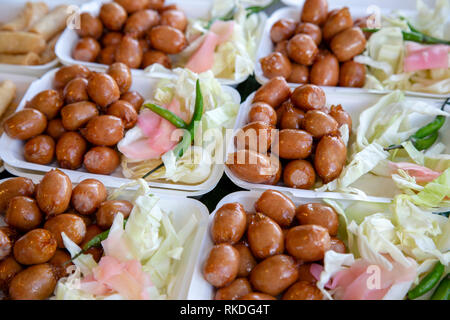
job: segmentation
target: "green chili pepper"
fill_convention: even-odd
[[[107,230],[97,235],[90,240],[80,249],[83,249],[72,258],[68,261],[67,261],[63,264],[65,265],[72,262],[73,260],[77,259],[80,255],[84,254],[91,248],[100,246],[102,241],[106,240],[109,234],[110,230]],[[126,224],[126,223],[128,219],[124,219],[124,229]]]
[[[403,40],[407,41],[411,41],[419,43],[428,44],[443,44],[450,45],[450,41],[444,40],[429,36],[419,32],[407,31],[402,31]],[[362,32],[374,33],[379,31],[381,29],[377,28],[362,28]]]
[[[436,141],[438,137],[440,128],[444,125],[446,119],[445,116],[438,115],[433,121],[422,127],[418,130],[411,136],[407,140],[411,141],[417,150],[422,151],[420,150],[425,150],[431,147]],[[392,145],[383,149],[386,151],[403,148],[403,145]],[[443,105],[441,106],[441,110],[444,110],[445,106],[449,103],[450,98],[447,98]]]
[[[253,14],[258,13],[267,9],[273,5],[279,2],[279,0],[272,0],[268,5],[264,6],[253,6],[246,8],[247,13],[247,17],[248,17]]]
[[[447,217],[448,218],[449,218],[450,212],[450,211],[445,211],[447,212],[434,212],[434,214],[435,214]]]
[[[144,107],[149,109],[160,116],[168,121],[178,128],[186,128],[187,126],[183,119],[182,119],[167,109],[154,104],[148,103],[150,104],[144,104],[143,108]]]
[[[450,276],[446,275],[448,276],[444,278],[438,286],[431,298],[431,300],[450,300]]]
[[[439,260],[431,272],[423,278],[417,286],[408,292],[408,298],[412,300],[417,298],[423,295],[431,290],[439,281],[445,270],[445,267]]]
[[[176,146],[173,151],[177,159],[181,158],[186,150],[187,150],[194,140],[195,136],[195,123],[200,122],[203,115],[204,106],[203,97],[202,93],[199,79],[197,79],[196,86],[196,95],[195,106],[193,116],[190,124],[183,128],[187,130],[183,136],[182,140]],[[164,162],[159,165],[151,170],[143,176],[143,179],[147,178],[150,175],[156,171],[164,167]]]

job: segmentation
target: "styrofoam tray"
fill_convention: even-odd
[[[72,52],[77,43],[79,38],[76,32],[67,28],[66,29],[57,42],[55,50],[56,54],[62,63],[66,65],[77,64],[82,64],[92,69],[103,70],[107,68],[107,65],[97,63],[80,61],[72,58]],[[178,0],[166,0],[166,4],[177,4],[185,13],[189,19],[196,19],[208,17],[212,6],[212,1],[206,0],[192,0],[188,1]],[[81,12],[88,12],[95,16],[98,16],[102,3],[111,1],[105,0],[87,3],[81,7]],[[223,85],[235,86],[246,80],[248,76],[244,76],[236,80],[228,79],[217,79]],[[171,77],[169,73],[151,72],[150,77],[165,78]],[[133,74],[142,75],[149,75],[143,69],[132,69]],[[262,35],[262,27],[260,32]]]
[[[56,161],[49,165],[41,165],[35,164],[25,161],[23,154],[23,141],[11,138],[4,133],[0,140],[0,156],[9,166],[22,170],[24,169],[34,171],[34,173],[39,172],[42,174],[57,166]],[[160,189],[179,190],[179,193],[188,196],[195,196],[204,194],[210,191],[216,186],[223,174],[224,165],[220,164],[215,164],[208,179],[200,184],[194,185],[178,184],[167,182],[148,182],[151,187]],[[130,182],[130,180],[123,177],[120,166],[111,176],[87,173],[84,169],[74,170],[61,169],[75,182],[79,182],[89,177],[98,179],[104,183],[107,187],[118,187],[125,183]],[[38,80],[32,83],[17,109],[20,110],[24,108],[27,101],[31,100],[38,92],[52,88],[53,79],[57,69],[47,73]],[[135,90],[139,92],[147,99],[151,97],[154,89],[159,79],[145,77],[133,76],[133,83],[130,90]],[[236,90],[230,87],[224,86],[224,91],[231,95],[235,103],[240,103],[240,95]]]
[[[158,190],[153,193],[160,199],[158,203],[161,209],[168,213],[172,213],[173,217],[172,222],[176,232],[182,229],[182,228],[193,215],[197,221],[197,228],[190,236],[187,241],[183,246],[184,248],[179,265],[173,288],[174,295],[167,297],[170,299],[183,300],[187,299],[188,292],[190,287],[195,266],[199,255],[202,242],[206,236],[209,213],[208,209],[198,200],[178,196],[162,194]],[[133,196],[132,191],[128,191],[119,199],[131,200]],[[43,176],[37,176],[30,179],[35,183],[39,183]],[[0,226],[5,224],[0,217]],[[115,188],[108,188],[109,194]],[[2,179],[0,182],[1,183],[9,179]]]
[[[259,83],[264,84],[270,80],[264,76],[259,60],[273,52],[274,46],[270,37],[270,30],[274,23],[283,18],[289,18],[299,22],[300,18],[300,12],[303,4],[303,0],[301,0],[301,7],[288,7],[282,8],[274,12],[267,21],[265,27],[256,55],[255,74],[256,78]],[[341,8],[344,6],[348,6],[353,18],[363,17],[375,12],[370,9],[357,1],[353,1],[349,3],[340,1],[329,1],[329,10],[336,8]],[[384,94],[393,91],[389,90],[378,90],[358,88],[338,87],[324,86],[323,89],[327,92],[342,92],[347,94],[360,93],[371,93]],[[437,98],[442,99],[447,97],[449,95],[427,93],[411,91],[406,91],[407,95],[429,98]],[[400,11],[406,16],[410,16],[414,14],[414,5],[409,4],[409,10],[404,8],[404,3],[401,7],[399,3],[399,7],[394,7],[398,9],[405,9]],[[391,6],[381,7],[377,2],[376,4],[382,14],[389,14],[395,8]],[[293,83],[289,83],[290,86],[298,86],[298,84]],[[397,2],[392,2],[393,4]]]
[[[296,189],[287,187],[280,183],[276,186],[260,184],[253,184],[242,180],[235,176],[227,166],[225,170],[228,177],[238,186],[248,190],[263,189],[275,189],[291,196],[297,197],[316,198],[325,198],[355,200],[382,202],[390,202],[393,197],[400,192],[390,178],[378,177],[367,175],[363,176],[356,182],[352,186],[356,187],[365,192],[368,197],[352,194],[348,194],[336,192],[318,192],[311,190]],[[359,125],[359,115],[366,109],[374,105],[382,96],[368,93],[355,95],[349,95],[343,92],[335,92],[327,93],[327,106],[341,104],[346,111],[351,115],[353,123],[353,133]],[[253,92],[241,106],[236,120],[235,131],[241,128],[248,123],[248,113],[250,109],[254,95]],[[450,121],[446,121],[443,127],[438,141],[446,145],[446,149],[443,153],[450,153]],[[419,116],[410,119],[413,125],[418,128],[433,120],[434,117],[426,116]],[[411,97],[406,97],[406,101],[424,101],[439,108],[444,102],[440,100]],[[233,139],[230,139],[230,143],[227,147],[227,154],[234,152],[235,148]],[[349,151],[351,146],[346,147]]]
[[[16,65],[6,64],[0,64],[0,72],[23,74],[36,76],[40,76],[56,66],[59,62],[56,57],[54,60],[46,64],[41,65],[29,66]],[[0,24],[12,19],[20,13],[23,7],[28,0],[2,0],[0,3]],[[38,0],[44,2],[48,4],[50,10],[55,7],[62,4],[69,4],[80,5],[86,1],[84,0]]]
[[[243,205],[246,212],[254,212],[254,204],[262,194],[262,191],[241,191],[232,193],[223,198],[217,205],[214,212],[209,217],[209,222],[206,234],[201,245],[200,254],[196,263],[190,288],[187,300],[207,300],[214,299],[215,288],[206,281],[203,276],[203,266],[213,245],[209,230],[210,229],[217,210],[227,203],[237,202]],[[288,195],[296,206],[302,204],[314,202],[315,203],[322,203],[321,199],[316,198],[300,197],[299,198]],[[339,203],[345,208],[352,203],[352,201],[346,200],[340,200]]]

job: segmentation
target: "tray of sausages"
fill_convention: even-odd
[[[274,190],[265,191],[244,191],[232,193],[221,200],[209,220],[209,232],[203,242],[200,256],[195,268],[188,299],[245,300],[273,300],[277,298],[287,300],[323,300],[322,292],[315,286],[316,278],[310,273],[311,263],[320,264],[326,251],[331,250],[346,254],[346,246],[340,238],[338,213],[321,199],[289,197],[284,193]],[[339,200],[340,205],[347,206],[353,202],[348,200]]]
[[[154,90],[160,80],[148,77],[132,76],[130,70],[124,64],[116,63],[108,68],[107,72],[96,73],[81,65],[66,66],[49,72],[31,85],[14,114],[7,119],[4,126],[7,130],[0,140],[2,146],[1,157],[15,173],[43,174],[56,166],[68,174],[73,182],[79,182],[89,177],[100,179],[107,187],[117,187],[131,181],[123,175],[121,164],[121,155],[115,146],[124,136],[126,131],[137,123],[138,113],[144,101],[151,98]],[[149,186],[167,190],[186,195],[196,195],[203,194],[213,189],[223,175],[223,165],[215,164],[209,177],[202,183],[195,185],[171,183],[166,180],[150,181]],[[236,99],[239,99],[232,87],[222,87]],[[118,100],[111,104],[111,99]]]

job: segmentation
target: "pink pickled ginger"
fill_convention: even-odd
[[[446,69],[449,67],[448,62],[448,54],[450,47],[446,45],[442,44],[432,45],[423,45],[415,43],[408,42],[406,46],[406,56],[404,60],[404,72],[412,72],[421,70],[434,69]]]
[[[389,162],[389,165],[392,170],[396,171],[399,169],[406,171],[410,176],[415,178],[416,182],[421,183],[431,182],[439,177],[443,173],[434,171],[426,167],[418,165],[413,163],[401,162],[397,163],[393,162]]]

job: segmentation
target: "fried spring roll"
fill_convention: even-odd
[[[6,64],[23,65],[36,65],[40,64],[40,56],[33,52],[28,52],[30,53],[22,54],[0,54],[0,63]]]
[[[0,117],[2,116],[8,107],[12,102],[14,99],[16,95],[16,85],[10,80],[5,80],[0,83]]]
[[[44,64],[48,63],[52,61],[56,58],[55,49],[56,44],[61,34],[62,33],[59,33],[50,40],[47,44],[46,48],[40,55],[40,60],[39,64]]]
[[[46,43],[42,36],[38,34],[28,32],[16,31],[18,32],[6,31],[0,31],[0,53],[13,54],[24,54],[29,52],[40,53],[45,49]]]
[[[24,7],[20,13],[16,18],[9,22],[8,22],[0,27],[0,30],[13,31],[27,31],[30,27],[36,23],[47,14],[49,10],[47,4],[43,2],[27,2]]]
[[[50,39],[63,30],[66,26],[66,21],[70,13],[68,9],[69,5],[60,5],[54,9],[34,25],[33,25],[29,31],[42,35],[42,36],[46,41]]]

